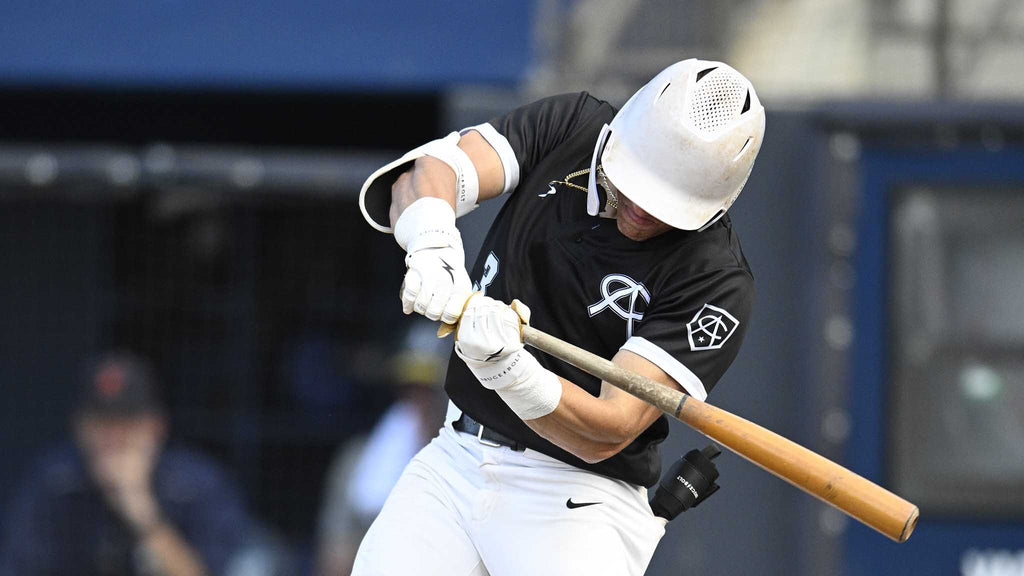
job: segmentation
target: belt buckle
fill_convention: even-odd
[[[488,446],[497,448],[502,446],[501,444],[493,441],[487,440],[482,437],[483,432],[485,428],[482,424],[480,424],[476,435],[479,443]]]

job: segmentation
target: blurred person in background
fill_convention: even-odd
[[[19,489],[4,522],[0,562],[1,576],[70,575],[150,575],[187,576],[230,573],[229,565],[245,551],[253,530],[240,493],[216,464],[193,451],[168,444],[169,423],[152,370],[147,362],[130,354],[116,353],[103,356],[88,368],[72,418],[73,440],[44,455]]]
[[[355,438],[341,447],[335,457],[326,481],[323,505],[319,522],[314,573],[318,576],[346,576],[350,574],[357,549],[364,535],[409,461],[434,435],[444,416],[446,399],[441,389],[451,345],[436,337],[436,325],[425,319],[413,323],[406,335],[401,349],[390,358],[387,370],[397,389],[396,399],[367,435]]]

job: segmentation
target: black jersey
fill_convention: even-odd
[[[532,326],[608,359],[624,348],[638,354],[662,368],[694,396],[702,401],[736,356],[749,321],[753,300],[753,278],[727,215],[702,232],[673,230],[639,243],[620,234],[613,219],[587,215],[587,172],[600,129],[615,116],[615,108],[584,93],[551,97],[520,108],[489,123],[496,131],[487,140],[499,139],[507,186],[510,174],[518,171],[518,183],[511,181],[512,194],[492,224],[471,272],[475,285],[488,296],[507,302],[517,297],[532,308]],[[538,451],[578,467],[635,484],[651,486],[659,480],[661,461],[657,446],[669,433],[666,418],[662,416],[619,454],[591,465],[537,435],[509,409],[496,393],[481,386],[462,361],[452,355],[445,387],[452,401],[472,418]],[[598,396],[601,380],[538,350],[530,350],[544,367]]]

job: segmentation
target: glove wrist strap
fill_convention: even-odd
[[[501,399],[523,420],[532,420],[549,414],[556,409],[560,401],[562,390],[561,382],[555,374],[543,368],[533,355],[525,350],[520,350],[506,359],[496,362],[484,362],[463,358],[467,365],[484,387],[494,389]]]
[[[425,249],[451,247],[462,250],[462,239],[455,223],[455,214],[448,202],[439,198],[425,197],[416,200],[404,210],[395,225],[394,236],[399,245],[409,253]]]

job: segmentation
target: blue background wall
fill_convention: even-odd
[[[455,83],[472,82],[512,85],[520,81],[530,60],[531,1],[521,0],[490,2],[392,0],[291,2],[280,0],[221,1],[185,0],[101,0],[85,2],[11,0],[0,4],[0,84],[60,84],[159,87],[175,86],[328,89],[351,88],[434,89]]]

